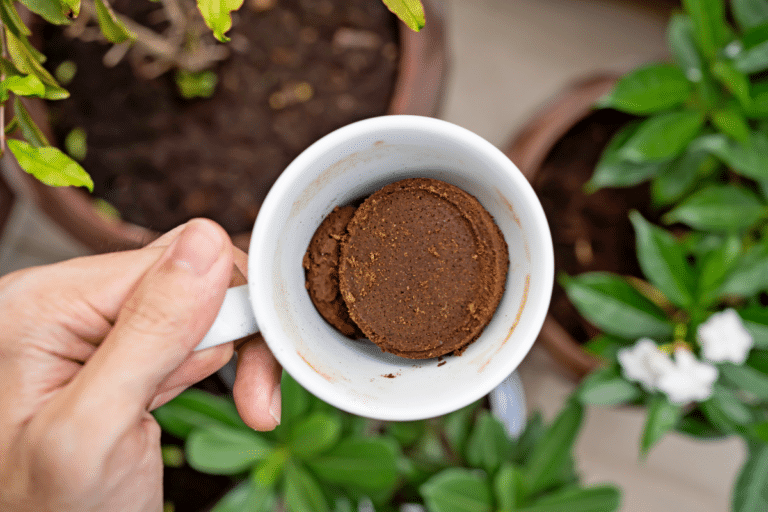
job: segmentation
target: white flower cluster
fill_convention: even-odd
[[[702,349],[703,356],[707,361],[699,361],[688,348],[681,347],[674,349],[674,359],[660,349],[656,342],[648,338],[643,338],[637,341],[634,346],[622,349],[617,353],[624,377],[631,381],[639,382],[643,388],[650,392],[660,391],[666,394],[671,402],[678,404],[686,404],[693,401],[703,401],[711,396],[713,385],[718,376],[718,369],[711,363],[720,362],[732,362],[738,364],[743,364],[753,344],[753,338],[746,329],[737,313],[732,308],[710,316],[708,320],[700,325],[697,331],[697,338]]]

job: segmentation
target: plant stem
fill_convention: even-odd
[[[6,142],[5,123],[5,107],[6,101],[3,101],[0,105],[0,157],[5,153]],[[0,20],[0,42],[2,58],[7,58],[7,46],[4,25]],[[0,83],[6,79],[5,75],[4,70],[0,72]]]

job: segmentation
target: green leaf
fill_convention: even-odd
[[[267,457],[272,452],[272,447],[269,442],[255,432],[222,425],[208,425],[208,426],[193,430],[187,439],[186,446],[186,455],[190,465],[195,469],[204,473],[230,475],[238,474],[252,467],[259,461]]]
[[[526,469],[529,480],[529,489],[532,495],[546,489],[558,476],[564,466],[570,459],[572,448],[581,426],[583,411],[582,405],[574,400],[569,400],[542,437],[538,444],[534,446]]]
[[[612,512],[618,510],[621,500],[621,496],[619,490],[611,486],[596,486],[583,489],[578,488],[561,490],[544,496],[531,505],[517,509],[514,512]]]
[[[19,122],[17,118],[13,117],[6,125],[4,131],[6,135],[10,135],[11,134],[19,128]]]
[[[310,394],[300,386],[287,372],[283,371],[281,382],[281,395],[282,399],[281,410],[281,424],[282,430],[288,429],[306,413],[310,404]]]
[[[510,454],[512,446],[506,434],[503,424],[488,411],[483,410],[477,420],[475,426],[467,442],[466,455],[467,462],[473,467],[485,469],[488,474],[492,474]]]
[[[742,244],[738,235],[732,234],[724,237],[718,237],[720,241],[714,249],[702,257],[697,272],[699,278],[698,287],[699,302],[703,305],[707,306],[711,304],[722,295],[720,289],[724,281],[736,265],[742,252]]]
[[[711,155],[703,151],[687,151],[664,167],[654,178],[651,187],[653,201],[660,205],[667,205],[678,200],[697,183],[700,178],[710,174],[721,165],[719,161]]]
[[[751,131],[746,119],[739,108],[732,105],[727,105],[715,110],[711,114],[711,120],[714,126],[721,132],[727,135],[736,141],[742,144],[749,144],[751,135]]]
[[[673,55],[677,64],[683,71],[686,78],[692,82],[698,82],[702,80],[703,76],[703,68],[702,59],[696,45],[693,33],[693,26],[689,17],[685,15],[676,13],[671,16],[667,30],[667,41]]]
[[[766,212],[766,208],[755,194],[745,188],[734,185],[711,185],[696,192],[681,203],[663,217],[664,222],[669,223],[681,222],[696,229],[729,232],[738,232],[748,229],[764,216]]]
[[[749,353],[746,363],[748,366],[761,372],[764,374],[768,374],[768,350],[757,348]]]
[[[406,447],[413,445],[416,442],[424,435],[426,424],[424,421],[410,421],[406,422],[392,422],[387,424],[387,432],[396,439],[401,446]]]
[[[3,89],[11,92],[19,96],[30,96],[43,97],[45,94],[45,86],[36,76],[32,75],[20,76],[22,75],[12,75],[5,78],[1,84]]]
[[[57,25],[66,25],[71,23],[71,20],[64,14],[68,9],[64,7],[59,0],[20,0],[29,10],[45,19],[48,22]]]
[[[227,42],[231,39],[224,34],[232,27],[231,12],[239,9],[243,5],[243,0],[197,0],[197,5],[204,19],[206,24],[212,31],[214,36],[221,42]]]
[[[624,404],[634,400],[640,396],[641,392],[637,386],[629,382],[620,376],[616,368],[604,368],[589,375],[579,386],[576,392],[576,397],[584,404],[604,406],[612,406]]]
[[[420,0],[382,0],[386,7],[392,12],[411,29],[417,32],[421,30],[425,25],[425,15],[423,7]]]
[[[94,0],[99,25],[102,33],[106,39],[113,43],[118,44],[127,41],[136,41],[137,35],[129,29],[121,19],[115,14],[110,5],[103,0]]]
[[[744,113],[748,118],[755,119],[763,119],[768,117],[768,81],[764,80],[762,81],[754,81],[751,86],[751,92],[752,100],[749,106],[743,108]]]
[[[734,57],[733,64],[736,70],[745,74],[750,74],[762,71],[768,68],[768,40],[749,48],[743,50]]]
[[[319,483],[312,475],[299,465],[293,464],[287,464],[285,472],[285,500],[288,510],[294,512],[330,512],[327,500]]]
[[[65,9],[65,13],[68,17],[75,18],[79,16],[81,1],[79,0],[60,0]]]
[[[518,506],[523,503],[525,496],[525,477],[521,469],[510,463],[504,463],[499,469],[493,479],[493,488],[497,509],[512,511],[517,510]]]
[[[694,33],[699,47],[704,55],[710,60],[714,58],[720,48],[727,42],[728,34],[728,28],[725,22],[725,10],[723,0],[684,0],[682,2],[686,12],[690,15],[694,28]]]
[[[321,455],[306,461],[310,468],[323,480],[363,491],[383,491],[391,488],[397,480],[397,454],[390,443],[383,439],[375,438],[345,438],[329,451]]]
[[[641,294],[620,277],[608,273],[592,272],[573,277],[561,276],[560,281],[570,299],[585,319],[607,333],[629,339],[637,339],[643,337],[649,337],[659,340],[668,338],[672,335],[673,329],[664,312],[656,305]]]
[[[732,15],[742,31],[746,31],[756,27],[768,21],[768,1],[764,0],[731,0]]]
[[[218,80],[218,76],[214,71],[208,70],[197,72],[191,72],[184,70],[179,70],[175,75],[176,84],[182,97],[186,99],[203,98],[210,98],[214,94]]]
[[[80,165],[55,147],[35,147],[21,140],[8,139],[8,147],[16,158],[21,168],[26,172],[34,176],[43,183],[52,186],[83,186],[93,192],[93,182],[88,174]]]
[[[743,426],[752,423],[754,420],[753,415],[749,408],[731,391],[721,385],[716,383],[713,388],[713,395],[707,400],[700,403],[702,411],[713,425],[724,432],[735,433],[743,431]]]
[[[644,275],[654,285],[674,304],[684,308],[689,307],[693,300],[693,276],[690,266],[686,260],[686,256],[681,246],[670,233],[663,229],[657,227],[645,220],[639,212],[633,211],[628,214],[635,230],[637,256]]]
[[[762,444],[750,451],[748,459],[742,467],[735,484],[733,494],[733,512],[760,512],[768,510],[768,445]]]
[[[179,395],[163,406],[152,412],[155,418],[163,429],[173,435],[185,440],[194,428],[215,425],[235,427],[250,431],[249,427],[245,425],[239,416],[232,400],[216,396],[201,390],[190,388]]]
[[[445,416],[443,420],[443,429],[449,445],[452,450],[458,454],[463,454],[472,426],[474,413],[479,405],[478,401]]]
[[[652,396],[649,403],[647,416],[641,440],[641,452],[644,457],[650,450],[664,435],[675,427],[682,414],[682,406],[670,402],[663,394],[657,393]]]
[[[82,128],[76,127],[67,134],[64,140],[64,147],[69,155],[78,160],[83,161],[87,154],[87,137],[86,133]]]
[[[276,497],[272,489],[262,488],[246,480],[227,493],[209,512],[270,512],[275,510],[276,501]]]
[[[662,163],[637,163],[628,161],[622,158],[620,151],[624,144],[634,135],[640,123],[630,123],[616,133],[603,152],[590,179],[584,186],[586,192],[591,193],[602,187],[622,187],[635,185],[655,175],[666,166]]]
[[[755,348],[768,349],[768,308],[757,306],[748,308],[740,309],[738,312],[742,319],[745,328],[749,331],[753,338]]]
[[[720,373],[725,379],[737,388],[747,392],[762,400],[768,400],[768,375],[765,374],[748,366],[736,365],[729,363],[719,365]]]
[[[50,145],[47,139],[43,133],[33,120],[23,104],[20,98],[16,97],[14,100],[14,111],[23,135],[25,139],[33,146],[38,147],[45,147]]]
[[[679,432],[698,439],[708,440],[719,439],[723,438],[725,434],[720,430],[708,422],[695,417],[689,414],[683,417],[678,423],[676,429]]]
[[[2,20],[3,24],[17,36],[27,36],[31,35],[31,32],[21,19],[16,9],[11,0],[2,0],[0,3],[0,20]]]
[[[258,487],[265,488],[275,488],[277,481],[282,477],[286,465],[290,457],[289,451],[284,447],[278,447],[270,452],[267,457],[260,461],[251,473],[251,479]]]
[[[747,297],[755,295],[768,287],[768,276],[764,270],[768,264],[768,243],[763,242],[752,247],[742,254],[716,291],[716,297],[732,296]]]
[[[525,428],[520,436],[516,441],[514,448],[514,461],[522,465],[527,465],[534,448],[542,437],[546,431],[542,416],[540,411],[535,411],[528,419]]]
[[[646,115],[673,108],[683,104],[690,94],[691,84],[679,68],[672,65],[659,63],[649,65],[636,69],[619,79],[612,91],[598,101],[597,106],[601,108],[612,108],[628,113],[640,115]]]
[[[69,94],[65,89],[61,88],[53,77],[41,64],[26,40],[17,37],[6,28],[7,49],[15,66],[19,72],[36,76],[45,86],[45,98],[51,100],[56,100],[68,98]],[[6,65],[3,70],[6,71]]]
[[[751,435],[764,443],[768,443],[768,421],[762,422],[751,425],[749,430]]]
[[[610,360],[615,359],[617,351],[621,348],[628,345],[628,340],[617,337],[604,334],[600,334],[583,345],[585,351],[603,359]]]
[[[704,113],[697,111],[683,110],[657,114],[643,121],[635,133],[624,145],[620,151],[620,155],[625,159],[636,163],[649,162],[656,162],[675,158],[699,134],[703,126],[704,120]]]
[[[711,70],[713,74],[738,100],[741,105],[746,106],[750,104],[751,100],[749,78],[746,74],[735,67],[733,63],[724,60],[720,60],[712,65]]]
[[[299,458],[305,458],[314,456],[327,450],[334,446],[340,438],[341,434],[341,422],[339,418],[323,413],[315,413],[296,424],[289,434],[288,441],[288,445],[292,453]]]
[[[735,171],[744,176],[756,179],[768,179],[768,137],[763,133],[755,131],[750,134],[749,144],[742,144],[722,134],[713,134],[700,137],[692,143],[692,149],[703,150],[715,155]]]
[[[489,512],[493,510],[493,503],[492,496],[487,479],[481,473],[463,468],[449,468],[435,475],[422,485],[419,490],[424,500],[428,512]]]

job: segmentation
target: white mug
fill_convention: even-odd
[[[360,121],[332,132],[306,149],[286,168],[267,195],[254,226],[248,256],[248,285],[230,289],[215,323],[197,349],[224,343],[260,330],[277,361],[304,388],[335,407],[364,417],[395,421],[423,419],[452,412],[488,394],[516,369],[532,346],[540,330],[550,302],[554,270],[552,240],[544,212],[531,186],[512,162],[493,145],[472,132],[445,121],[419,116],[384,116]],[[371,342],[348,339],[328,324],[316,310],[306,289],[302,260],[316,228],[334,207],[354,202],[395,181],[418,176],[446,181],[475,196],[494,218],[508,244],[510,263],[505,292],[493,317],[480,336],[459,356],[445,356],[440,359],[412,360],[385,353]]]

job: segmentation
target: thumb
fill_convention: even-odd
[[[192,220],[170,244],[159,259],[144,275],[121,309],[114,326],[98,349],[75,378],[72,390],[87,417],[96,414],[100,418],[111,418],[113,425],[126,424],[119,419],[128,419],[144,413],[162,381],[181,364],[210,328],[221,306],[233,267],[233,251],[231,241],[223,229],[210,220]]]

